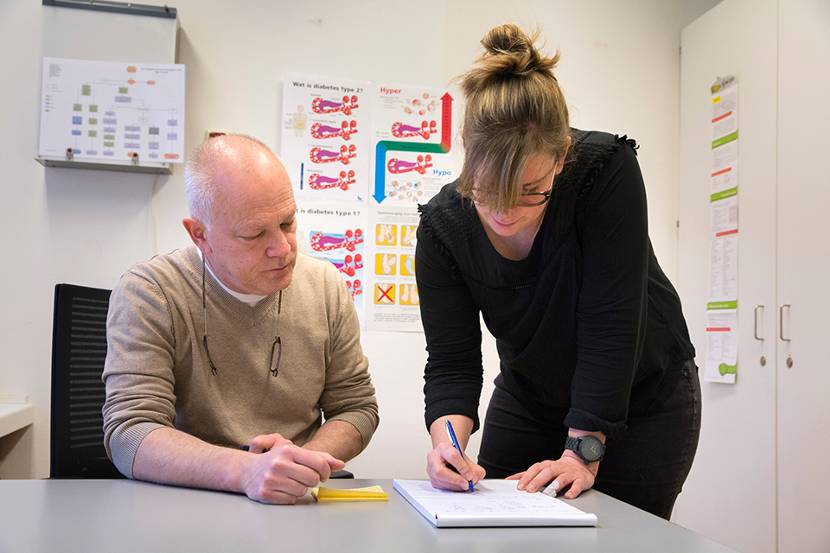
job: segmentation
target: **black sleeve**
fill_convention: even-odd
[[[426,341],[428,357],[425,369],[425,421],[427,428],[439,417],[451,414],[465,415],[474,421],[473,432],[479,428],[478,408],[483,378],[479,311],[463,281],[453,273],[452,262],[448,254],[441,250],[436,238],[425,229],[423,220],[417,231],[416,262],[416,277],[420,300],[420,310]]]
[[[612,436],[624,430],[632,384],[644,340],[647,302],[648,250],[647,206],[643,180],[633,149],[623,144],[619,151],[608,160],[589,193],[579,225],[583,255],[583,274],[576,315],[577,363],[571,387],[571,408],[565,419],[566,426],[591,431],[601,431]]]

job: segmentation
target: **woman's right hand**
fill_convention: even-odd
[[[474,485],[486,476],[484,468],[465,457],[463,458],[450,442],[443,442],[438,444],[427,454],[427,473],[434,488],[449,490],[468,491],[470,480]]]
[[[462,456],[452,443],[445,429],[446,419],[451,420],[458,440],[462,448],[466,446],[473,424],[472,420],[467,417],[459,415],[450,415],[434,420],[430,427],[433,448],[427,456],[427,473],[434,488],[448,490],[469,491],[469,482],[475,484],[485,477],[486,471],[466,456]]]

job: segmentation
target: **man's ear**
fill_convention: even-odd
[[[201,221],[191,218],[184,218],[182,223],[193,243],[201,250],[203,254],[208,254],[212,251],[206,237],[206,227]]]

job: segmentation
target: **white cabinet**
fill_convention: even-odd
[[[746,553],[830,553],[830,438],[830,375],[830,289],[830,147],[830,0],[726,0],[683,30],[681,60],[681,163],[678,285],[701,367],[705,355],[704,308],[706,302],[709,247],[710,98],[709,87],[717,76],[735,75],[739,88],[739,366],[736,386],[703,382],[703,426],[696,462],[677,504],[673,520]]]

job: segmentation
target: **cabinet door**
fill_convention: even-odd
[[[775,230],[777,1],[773,0],[726,0],[684,29],[682,36],[681,73],[681,175],[679,195],[680,216],[677,283],[701,369],[706,356],[705,307],[708,298],[710,241],[711,99],[709,88],[717,76],[735,75],[739,88],[739,337],[738,375],[736,385],[702,382],[702,433],[693,469],[676,506],[673,520],[738,550],[757,553],[774,553],[776,544],[775,471]],[[754,339],[754,307],[760,304],[758,333],[764,341]]]
[[[830,83],[830,2],[826,0],[787,0],[780,3],[778,222],[778,303],[789,305],[782,313],[784,341],[779,341],[778,388],[778,414],[779,552],[826,553],[830,550],[830,401],[830,232]]]

